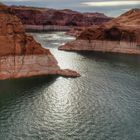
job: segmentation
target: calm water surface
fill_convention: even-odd
[[[52,33],[39,33],[33,34],[42,44],[45,47],[50,48],[52,52],[58,60],[59,64],[62,68],[70,68],[79,71],[82,76],[75,79],[59,77],[45,77],[0,81],[0,140],[140,140],[140,57],[123,55],[102,54],[90,53],[73,53],[58,51],[57,47],[65,42],[74,39],[71,37],[65,36],[63,32],[54,32]]]

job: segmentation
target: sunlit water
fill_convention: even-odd
[[[59,64],[62,68],[70,68],[79,72],[83,76],[75,79],[59,77],[45,77],[15,80],[0,81],[0,140],[140,140],[140,57],[136,56],[106,54],[86,53],[77,53],[58,51],[57,47],[65,42],[74,39],[71,37],[67,36],[62,32],[57,33],[39,33],[33,34],[44,47],[50,48],[52,52],[58,60]]]

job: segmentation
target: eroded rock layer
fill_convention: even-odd
[[[10,8],[4,5],[0,4],[0,80],[12,78],[16,78],[27,77],[43,75],[58,75],[74,77],[80,76],[77,72],[69,70],[61,70],[56,60],[49,50],[41,47],[41,45],[35,41],[33,37],[25,33],[23,26],[20,20],[13,14],[13,10]]]
[[[50,54],[50,51],[41,47],[41,45],[34,40],[33,37],[26,34],[25,33],[23,26],[20,20],[13,14],[13,10],[10,8],[4,5],[0,5],[0,56],[11,55],[20,55],[27,54],[25,55],[36,54]]]
[[[54,57],[50,54],[48,55],[22,55],[16,56],[18,55],[12,56],[4,56],[0,57],[0,80],[18,78],[22,78],[35,76],[48,75],[58,75],[66,77],[78,77],[81,75],[76,72],[68,69],[63,70],[58,66],[57,62]]]
[[[75,41],[71,42],[68,43],[63,46],[62,46],[58,49],[65,50],[84,50],[108,52],[123,53],[136,54],[140,54],[140,9],[134,9],[129,11],[117,18],[111,21],[99,26],[95,26],[90,28],[85,29],[77,38]]]
[[[89,26],[106,22],[112,19],[113,18],[108,17],[101,13],[82,13],[66,9],[62,10],[58,10],[45,8],[27,7],[21,6],[13,6],[12,8],[15,12],[15,13],[21,20],[24,25],[26,25],[25,27],[28,29],[35,29],[33,25],[36,25],[36,30],[70,30],[69,26],[70,27],[74,27]]]

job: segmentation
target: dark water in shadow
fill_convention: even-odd
[[[62,68],[70,68],[79,71],[82,76],[75,79],[59,77],[57,78],[52,77],[48,78],[44,77],[27,79],[0,81],[0,140],[139,140],[140,138],[140,57],[136,56],[120,55],[110,54],[92,53],[88,52],[72,53],[60,51],[57,50],[57,46],[67,41],[72,40],[72,38],[61,33],[40,34],[34,34],[35,37],[46,47],[50,48],[52,52],[58,60],[59,64]]]

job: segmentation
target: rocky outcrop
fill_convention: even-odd
[[[99,40],[114,41],[118,41],[135,42],[140,42],[140,37],[139,32],[140,34],[140,28],[134,27],[136,26],[132,27],[119,25],[112,25],[110,26],[101,26],[94,28],[89,29],[82,32],[77,38],[77,39],[92,40]]]
[[[80,76],[77,72],[69,70],[61,70],[56,60],[49,50],[41,47],[41,45],[35,41],[33,37],[26,34],[24,30],[23,26],[20,20],[13,14],[13,10],[10,8],[4,5],[0,4],[0,80],[11,78],[17,78],[34,76],[43,75],[58,75],[74,77]]]
[[[90,28],[85,29],[77,38],[75,41],[71,42],[70,42],[59,48],[61,50],[77,50],[75,51],[82,50],[108,52],[123,53],[136,54],[140,54],[140,46],[139,48],[140,40],[140,29],[139,25],[140,21],[140,9],[134,9],[129,11],[117,18],[111,21],[99,26],[95,26]]]
[[[51,30],[55,29],[60,30],[69,30],[73,27],[78,27],[89,26],[106,22],[112,19],[113,18],[108,17],[101,13],[82,13],[66,9],[62,10],[58,10],[45,8],[43,8],[27,7],[21,6],[13,6],[12,8],[15,12],[16,16],[20,18],[22,22],[25,26],[27,30],[33,29],[35,24],[37,29],[39,30],[39,26],[41,31],[44,30]],[[38,29],[37,27],[38,25]]]
[[[79,77],[80,75],[80,74],[74,71],[70,70],[64,70],[60,69],[56,60],[53,56],[54,55],[50,54],[48,55],[22,55],[16,56],[18,55],[12,56],[4,56],[0,57],[0,80],[18,78],[22,78],[35,76],[58,75],[66,77]]]

